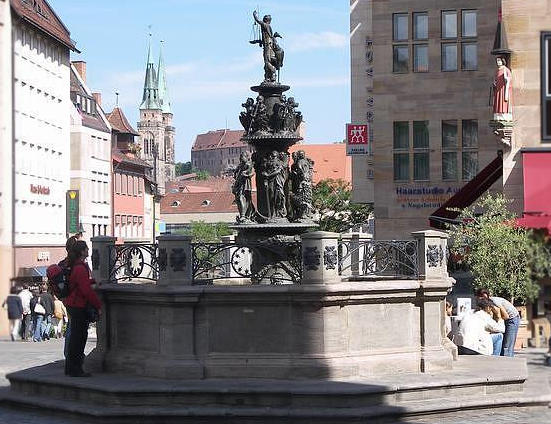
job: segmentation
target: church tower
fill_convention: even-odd
[[[165,194],[166,182],[174,178],[175,174],[174,151],[174,140],[175,130],[172,124],[173,116],[169,99],[162,50],[160,53],[157,71],[153,62],[150,39],[149,43],[142,100],[140,107],[140,120],[137,125],[140,136],[139,141],[141,149],[141,158],[157,169],[155,177],[160,194]]]

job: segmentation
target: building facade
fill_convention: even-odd
[[[5,299],[9,293],[10,279],[13,275],[12,236],[12,153],[13,143],[5,141],[12,140],[12,82],[11,21],[10,0],[0,0],[0,59],[0,107],[0,154],[0,299]],[[8,321],[6,313],[0,315],[0,336],[8,336]]]
[[[66,194],[70,184],[70,115],[71,105],[69,89],[70,81],[70,50],[76,50],[69,32],[46,1],[11,0],[12,34],[11,50],[13,65],[13,176],[13,194],[12,239],[14,254],[13,275],[19,279],[42,278],[47,264],[65,257],[66,223]]]
[[[364,0],[357,10],[352,9],[352,31],[361,23],[366,23],[362,40],[352,38],[352,57],[358,61],[363,57],[367,62],[352,67],[352,79],[355,92],[352,105],[353,121],[371,121],[373,158],[360,158],[354,161],[355,199],[374,202],[375,214],[375,237],[382,239],[409,237],[411,231],[427,228],[429,216],[498,156],[505,147],[498,143],[488,124],[491,114],[488,103],[491,85],[496,70],[495,59],[491,54],[498,20],[498,7],[495,2],[445,0],[437,3],[427,0],[406,1],[402,0]],[[501,179],[492,189],[501,190],[504,184]],[[368,187],[371,174],[373,178],[373,189]],[[373,105],[371,115],[366,105]],[[364,78],[367,73],[370,83]]]
[[[191,150],[191,161],[193,169],[206,171],[213,176],[219,176],[231,174],[231,170],[235,168],[239,163],[240,154],[245,151],[253,152],[253,149],[249,145],[240,140],[245,131],[239,130],[220,129],[197,135]]]
[[[92,237],[100,235],[111,235],[111,127],[98,102],[99,95],[94,96],[86,84],[86,62],[74,62],[71,67],[70,81],[71,85],[71,100],[74,106],[71,116],[71,178],[70,189],[78,191],[79,201],[79,227],[84,231],[83,235],[85,240],[89,242]]]
[[[154,168],[155,179],[161,195],[165,193],[166,182],[175,178],[175,128],[172,123],[173,115],[168,90],[163,56],[161,47],[157,69],[156,70],[153,61],[150,44],[148,51],[146,70],[142,101],[140,105],[140,119],[138,123],[139,141],[141,151],[139,156]]]
[[[112,222],[113,234],[119,243],[124,241],[133,240],[152,241],[154,236],[153,230],[155,190],[152,184],[152,167],[147,163],[139,158],[139,145],[134,141],[138,134],[131,126],[120,108],[116,108],[106,116],[112,128],[112,176],[113,180],[112,191]]]

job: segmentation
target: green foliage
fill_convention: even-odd
[[[222,236],[231,235],[232,231],[226,223],[206,223],[203,221],[192,221],[190,230],[186,233],[192,235],[193,239],[193,242],[202,242],[207,243],[216,242],[220,242]]]
[[[204,170],[197,170],[196,172],[195,170],[197,177],[196,175],[197,180],[206,180],[208,179],[210,175],[208,171]]]
[[[524,301],[530,301],[537,297],[539,290],[538,279],[549,273],[549,252],[542,241],[535,238],[531,231],[516,226],[514,222],[515,215],[507,209],[508,200],[501,195],[487,195],[472,206],[463,210],[458,218],[463,223],[450,228],[451,251],[458,258],[458,262],[466,264],[474,275],[474,288],[484,288],[495,294],[509,298]]]
[[[175,165],[175,172],[176,176],[179,176],[191,173],[193,172],[192,167],[191,161],[187,161],[189,162],[177,162]]]
[[[325,179],[319,182],[313,187],[313,205],[317,216],[316,221],[321,231],[340,232],[344,232],[357,225],[366,223],[372,212],[372,206],[364,204],[356,204],[351,202],[351,191],[350,184],[342,180]]]

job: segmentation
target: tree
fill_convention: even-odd
[[[502,195],[487,195],[472,206],[461,211],[459,216],[460,224],[450,228],[450,248],[458,263],[466,264],[474,276],[473,287],[484,288],[495,294],[514,300],[529,301],[537,297],[539,290],[538,279],[549,273],[549,252],[542,241],[537,239],[531,231],[515,225],[515,215],[507,209],[508,200]]]
[[[177,162],[175,165],[175,172],[176,176],[179,176],[187,174],[192,173],[192,166],[191,161],[187,161],[189,162]]]
[[[197,180],[207,180],[210,176],[209,172],[206,170],[197,170],[196,172],[196,176]]]
[[[232,231],[229,227],[227,223],[206,223],[203,221],[191,221],[191,228],[187,231],[193,238],[193,242],[200,242],[207,243],[220,242],[222,237],[222,236],[231,235]]]
[[[351,202],[351,189],[349,183],[342,180],[325,179],[319,182],[313,187],[313,204],[317,217],[315,220],[318,224],[321,231],[329,231],[342,233],[359,224],[365,224],[370,217],[372,212],[372,206],[365,204],[356,204]]]

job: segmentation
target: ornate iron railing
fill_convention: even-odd
[[[402,278],[417,278],[419,274],[418,252],[419,248],[417,240],[395,241],[355,240],[339,240],[339,274],[343,276],[372,276]]]
[[[302,276],[301,258],[300,254],[301,242],[252,243],[242,244],[231,242],[227,243],[192,243],[193,261],[193,284],[212,284],[215,280],[230,279],[242,279],[249,280],[253,284],[296,284],[300,283]]]
[[[159,267],[158,266],[157,252],[158,246],[155,244],[132,243],[111,246],[110,255],[111,261],[109,269],[110,271],[110,281],[115,282],[129,280],[147,280],[156,281],[158,278]]]

